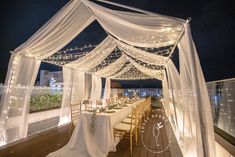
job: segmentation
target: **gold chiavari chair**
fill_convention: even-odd
[[[79,117],[80,119],[81,109],[81,103],[76,103],[78,104],[70,104],[71,118],[70,133],[71,134],[73,129],[76,125],[78,122]]]
[[[93,109],[92,108],[91,101],[89,100],[83,100],[83,104],[85,108],[85,111]]]
[[[137,124],[138,124],[137,108],[132,108],[132,114],[131,112],[132,117],[130,121],[130,124],[123,123],[119,123],[114,126],[114,137],[117,138],[117,137],[123,139],[121,138],[126,138],[130,140],[129,143],[130,141],[130,156],[132,156],[133,142],[133,137],[135,134],[135,143],[137,146],[138,138]]]

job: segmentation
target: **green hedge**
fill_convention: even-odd
[[[31,97],[30,104],[30,113],[35,112],[46,110],[52,109],[59,108],[61,107],[62,97],[62,95],[60,94],[43,94],[41,95],[34,95]]]

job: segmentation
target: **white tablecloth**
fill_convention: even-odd
[[[106,157],[110,151],[116,151],[116,145],[117,145],[119,141],[114,141],[113,130],[113,126],[118,123],[124,118],[131,113],[131,108],[142,101],[144,100],[142,99],[141,99],[132,104],[129,104],[128,107],[124,107],[123,109],[115,110],[117,112],[111,113],[97,113],[96,117],[95,118],[95,133],[92,133],[91,125],[92,121],[91,118],[91,114],[86,112],[81,114],[81,118],[80,118],[76,127],[67,145],[66,145],[62,148],[54,152],[49,154],[48,157]]]

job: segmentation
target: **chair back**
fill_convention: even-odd
[[[107,106],[110,102],[110,99],[106,99],[106,104]]]
[[[98,99],[97,101],[96,99],[96,106],[102,106],[102,100]]]
[[[78,104],[71,104],[71,121],[72,125],[76,126],[78,120],[81,113],[81,103],[76,103]]]
[[[130,131],[131,130],[137,126],[138,122],[138,106],[134,107],[136,108],[132,107],[131,120],[130,127]]]
[[[92,109],[92,107],[90,101],[91,100],[85,100],[84,99],[83,104],[85,107],[86,112],[87,110]]]

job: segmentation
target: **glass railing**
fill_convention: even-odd
[[[145,97],[149,96],[154,97],[161,97],[162,95],[162,89],[156,88],[132,88],[128,89],[124,89],[124,96],[133,97],[131,96]]]
[[[30,101],[30,113],[47,110],[51,109],[60,108],[61,106],[63,90],[63,88],[45,87],[39,87],[35,86],[32,91],[32,93]]]
[[[59,116],[61,104],[62,100],[63,88],[59,88],[45,87],[34,86],[32,90],[32,94],[30,99],[30,103],[28,121],[29,125],[28,130],[28,135],[31,135],[37,133],[56,127],[59,121]],[[12,119],[17,116],[17,111],[21,111],[18,106],[15,106],[15,108],[12,104],[9,110],[9,119]],[[0,102],[4,95],[7,90],[7,86],[0,85]],[[20,90],[21,87],[16,86],[14,90],[20,92],[24,92],[24,89]],[[2,107],[2,105],[4,104],[0,103],[0,112]],[[14,112],[14,115],[10,114]]]
[[[230,138],[230,140],[235,137],[235,78],[231,79],[229,79],[216,81],[208,82],[207,85],[210,99],[212,107],[213,120],[215,128],[215,131],[225,133],[227,133]]]

